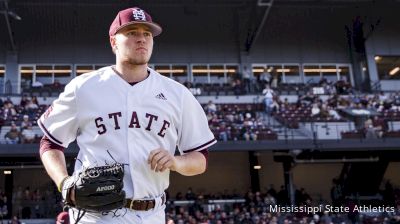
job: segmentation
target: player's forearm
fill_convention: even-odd
[[[68,174],[66,167],[65,157],[63,152],[59,150],[48,150],[41,155],[41,159],[44,166],[48,174],[51,178],[56,184],[58,187],[60,184],[63,180]]]
[[[183,175],[188,176],[192,176],[204,173],[206,169],[206,159],[202,153],[195,151],[197,152],[191,152],[187,154],[179,156],[175,156],[176,160],[176,167],[175,171]]]

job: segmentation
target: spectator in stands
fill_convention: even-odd
[[[195,200],[197,198],[191,187],[189,187],[185,195],[185,199],[188,200]]]
[[[288,108],[290,105],[288,101],[288,98],[284,98],[284,100],[281,104],[281,107],[284,108]]]
[[[365,138],[370,139],[374,139],[378,138],[378,136],[373,126],[373,122],[372,122],[371,118],[368,118],[364,123],[364,128]]]
[[[351,92],[351,86],[348,82],[346,77],[344,76],[342,76],[340,80],[335,83],[336,91],[339,95],[343,94],[347,94]]]
[[[36,81],[32,83],[32,87],[35,88],[42,88],[44,86],[43,83],[39,82],[41,81],[36,80]]]
[[[5,137],[6,144],[17,144],[19,142],[20,138],[20,132],[19,132],[15,123],[12,123],[11,125],[11,129],[6,133],[4,137]]]
[[[251,74],[246,65],[245,67],[244,65],[242,73],[242,78],[245,89],[246,94],[251,92]]]
[[[270,184],[270,185],[269,189],[267,189],[266,193],[271,195],[272,197],[276,198],[277,196],[277,191],[275,189],[273,184]]]
[[[336,120],[340,120],[341,118],[341,117],[336,110],[335,110],[330,106],[327,107],[327,108],[329,115],[330,116],[334,118]]]
[[[320,110],[320,117],[322,118],[326,118],[330,117],[328,108],[326,103],[322,103]]]
[[[8,215],[7,198],[8,197],[4,194],[6,193],[1,190],[3,189],[0,189],[0,218],[2,218]]]
[[[206,112],[207,113],[213,113],[217,111],[217,107],[216,106],[211,99],[207,104],[208,105],[205,105],[204,109]]]
[[[316,100],[316,96],[311,93],[313,92],[307,92],[307,94],[305,95],[303,95],[299,97],[300,101],[300,104],[303,105],[309,105],[315,102]]]
[[[30,124],[22,131],[21,136],[21,143],[26,144],[30,144],[34,143],[36,135],[35,134],[32,129],[32,124]]]
[[[317,103],[314,103],[311,110],[311,116],[315,117],[319,115],[320,115],[321,110],[320,109]]]
[[[19,220],[18,216],[12,216],[14,217],[10,220],[9,224],[21,224],[21,222]]]
[[[281,205],[288,205],[289,203],[288,192],[283,185],[281,185],[280,190],[277,194],[277,200],[280,206]]]
[[[219,135],[219,140],[224,141],[228,141],[229,138],[228,129],[226,126],[226,125],[223,121],[220,125],[218,130],[219,132],[218,137]]]
[[[377,116],[374,116],[373,120],[372,121],[373,128],[374,128],[376,133],[379,138],[383,137],[384,132],[388,131],[386,130],[388,129],[385,121]]]
[[[238,96],[242,94],[243,94],[244,91],[242,83],[240,79],[234,79],[232,83],[232,88],[235,95]]]
[[[333,86],[331,82],[327,81],[329,82],[323,84],[322,86],[324,90],[324,93],[328,95],[332,95],[336,94],[336,90]]]
[[[388,101],[388,97],[382,90],[379,95],[379,100],[382,102],[386,101],[387,99]]]
[[[13,104],[12,100],[11,100],[10,96],[7,96],[5,100],[4,99],[4,104],[10,103]]]
[[[52,83],[52,87],[51,88],[55,90],[57,90],[61,89],[62,86],[58,79],[55,79],[53,85]]]
[[[265,205],[269,207],[271,205],[273,206],[277,204],[276,199],[269,193],[267,193],[266,198],[265,196],[264,201]]]
[[[26,105],[29,100],[27,96],[25,95],[21,97],[20,106],[24,108],[25,108]]]
[[[31,126],[32,126],[32,122],[30,121],[29,120],[29,116],[25,114],[23,117],[23,121],[21,123],[20,127],[20,131],[22,131],[30,125]]]
[[[267,114],[271,114],[271,110],[272,108],[271,106],[273,102],[274,92],[267,83],[265,86],[265,88],[262,93],[264,95],[265,109],[265,110]]]
[[[17,186],[19,187],[15,188],[12,197],[13,197],[12,199],[13,207],[16,212],[17,215],[18,213],[18,216],[21,216],[22,208],[22,204],[21,204],[23,196],[23,190],[21,186]]]
[[[14,104],[13,106],[12,102],[8,101],[9,102],[5,102],[3,108],[3,116],[4,120],[11,120],[13,115],[14,117],[17,113],[15,109],[14,108]]]
[[[259,78],[260,80],[261,87],[263,87],[267,84],[270,84],[271,77],[271,73],[270,75],[269,70],[267,66],[265,69],[264,67],[264,71],[260,74]]]
[[[257,140],[257,132],[255,128],[256,127],[255,123],[252,118],[251,120],[251,115],[250,113],[246,113],[246,117],[243,123],[243,125],[241,131],[241,132],[243,139],[247,141],[252,140],[254,141]]]
[[[271,114],[274,114],[278,112],[283,109],[284,111],[285,107],[285,104],[282,104],[283,107],[281,109],[279,98],[280,97],[276,96],[273,99],[273,101],[271,105],[270,104],[271,110]]]
[[[277,69],[275,69],[272,67],[271,66],[272,74],[272,80],[270,84],[271,84],[271,88],[277,88],[279,83],[278,84],[279,80],[279,75]]]
[[[29,116],[33,116],[37,110],[38,109],[38,105],[35,103],[34,103],[33,99],[29,101],[28,101],[25,107],[25,111],[27,112]]]
[[[31,102],[37,106],[39,106],[39,102],[38,101],[37,96],[34,96],[31,98]]]
[[[243,114],[243,118],[244,117],[248,116],[248,118],[256,118],[256,114],[254,109],[253,109],[251,105],[247,104],[249,105],[246,105],[246,109],[244,110],[242,114]]]

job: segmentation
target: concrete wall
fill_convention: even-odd
[[[67,7],[59,18],[47,18],[52,23],[60,22],[57,30],[50,29],[46,31],[46,27],[23,29],[21,28],[30,26],[29,21],[22,21],[16,32],[19,38],[20,50],[20,63],[114,63],[115,60],[110,48],[108,30],[117,10],[98,8],[93,15],[87,16],[84,8],[73,9]],[[237,51],[232,28],[233,14],[229,9],[222,11],[218,8],[198,9],[195,15],[188,15],[183,8],[177,7],[162,9],[158,8],[150,8],[154,21],[158,22],[163,28],[163,33],[154,39],[155,45],[151,63],[197,62],[201,63],[222,62],[237,62]],[[70,18],[71,13],[86,21],[79,21],[76,17]],[[34,18],[40,22],[44,22],[46,18]],[[36,16],[32,14],[25,17]]]
[[[383,179],[386,180],[390,180],[398,189],[400,186],[400,177],[399,173],[400,167],[400,162],[390,162],[388,166]]]
[[[52,181],[48,175],[47,174],[44,168],[32,168],[28,169],[16,169],[13,171],[14,177],[14,188],[20,186],[24,189],[29,186],[31,191],[32,191],[36,188],[44,187]]]
[[[260,187],[263,192],[265,192],[269,188],[271,184],[274,186],[275,190],[279,191],[281,185],[284,185],[284,180],[283,167],[281,163],[276,163],[278,162],[273,161],[273,155],[272,151],[267,153],[261,153],[258,157],[259,164],[262,166],[259,172],[260,182]]]
[[[251,54],[252,61],[259,63],[321,63],[349,63],[349,60],[344,26],[348,21],[350,17],[344,14],[340,8],[328,9],[298,7],[300,8],[283,8],[273,8],[263,29],[263,31],[255,45]]]
[[[379,76],[376,64],[374,58],[376,55],[383,56],[400,56],[400,24],[396,21],[400,21],[400,15],[394,10],[380,10],[375,13],[380,16],[375,16],[380,19],[380,23],[376,27],[366,41],[366,48],[368,65],[368,69],[370,73],[370,77],[372,82],[379,80]],[[398,90],[398,86],[400,85],[400,80],[388,80],[381,82],[381,86],[383,90]]]
[[[250,182],[248,156],[248,152],[212,152],[210,155],[209,166],[207,172],[199,176],[191,177],[185,177],[172,172],[170,186],[168,190],[173,198],[177,192],[185,193],[190,186],[196,192],[222,192],[226,189],[230,194],[234,191],[242,194],[248,190],[251,186]],[[332,185],[332,179],[340,174],[342,168],[342,164],[302,164],[294,166],[293,173],[293,177],[294,185],[298,188],[305,188],[308,193],[316,200],[320,197],[326,200],[330,200],[330,189]],[[263,167],[259,170],[260,184],[261,191],[265,192],[272,184],[278,192],[280,186],[284,184],[283,164],[273,161],[273,152],[265,152],[258,155],[259,164]]]
[[[191,186],[194,192],[206,192],[210,193],[223,192],[226,188],[230,194],[234,191],[242,194],[250,188],[250,181],[248,159],[248,152],[227,152],[223,153],[219,152],[210,152],[209,157],[208,169],[204,174],[192,177],[186,177],[174,172],[171,173],[169,192],[173,198],[177,192],[181,192],[184,194],[187,190]]]
[[[331,201],[330,194],[330,189],[332,186],[332,179],[339,176],[342,168],[343,164],[337,163],[339,164],[302,164],[296,165],[293,171],[293,180],[295,184],[296,188],[304,188],[310,195],[314,200],[318,200],[320,195],[324,200]]]
[[[23,20],[14,26],[16,41],[19,47],[19,63],[114,63],[114,57],[110,49],[107,31],[117,9],[98,7],[92,14],[87,15],[87,7],[64,7],[60,16],[49,15],[44,12],[38,15],[37,8],[27,9]],[[301,7],[297,8],[276,7],[272,10],[250,55],[251,63],[349,63],[344,25],[351,22],[351,14],[348,10],[340,8],[325,9]],[[237,9],[228,7],[221,10],[221,7],[193,7],[189,13],[182,7],[170,7],[166,9],[156,8],[149,8],[153,15],[155,21],[160,23],[164,30],[162,35],[155,38],[155,45],[152,63],[239,63],[239,47],[238,36],[243,35],[243,30],[237,33],[238,23],[247,20],[237,16]],[[48,24],[48,26],[35,26],[36,23]]]

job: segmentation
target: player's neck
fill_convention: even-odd
[[[122,64],[118,64],[118,62],[115,67],[114,67],[117,72],[118,75],[122,78],[129,83],[138,82],[142,81],[147,78],[148,74],[147,69],[147,64],[141,65],[131,65],[127,66]]]

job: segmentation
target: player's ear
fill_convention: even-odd
[[[115,54],[117,48],[115,34],[114,36],[110,36],[110,43],[113,53]]]

